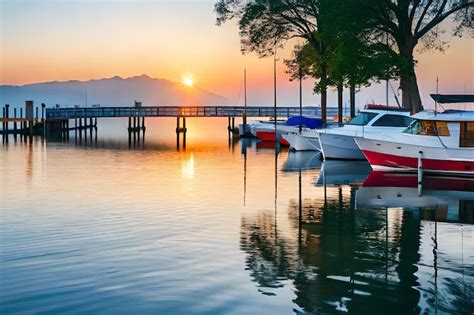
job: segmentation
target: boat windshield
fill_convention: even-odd
[[[358,115],[359,116],[354,117],[351,121],[346,124],[349,125],[353,125],[364,126],[366,125],[378,115],[377,113],[365,112],[363,112]]]
[[[450,135],[448,127],[446,122],[442,121],[438,121],[416,120],[408,127],[403,131],[403,133],[415,135],[436,136],[448,136]]]

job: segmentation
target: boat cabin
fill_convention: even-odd
[[[387,106],[370,104],[365,107],[365,109],[361,110],[359,114],[347,123],[345,125],[354,126],[362,126],[385,127],[407,127],[411,124],[413,120],[410,116],[410,111],[396,107]]]
[[[404,132],[405,134],[426,136],[431,137],[438,137],[444,146],[449,141],[449,147],[470,148],[474,148],[474,111],[452,110],[446,110],[441,113],[437,113],[436,110],[438,103],[446,104],[461,103],[474,103],[474,95],[451,95],[431,94],[431,96],[436,103],[435,112],[422,112],[413,116],[415,120]]]
[[[455,147],[459,146],[461,148],[465,147],[470,148],[474,147],[474,111],[448,110],[442,113],[428,112],[422,112],[413,116],[415,120],[404,132],[405,134],[432,137],[438,137],[449,147]]]

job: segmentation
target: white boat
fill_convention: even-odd
[[[364,137],[372,135],[377,135],[389,133],[401,133],[412,121],[409,111],[403,110],[397,108],[378,105],[368,105],[366,109],[362,110],[359,115],[354,118],[348,123],[341,127],[318,130],[319,141],[321,150],[325,159],[337,159],[360,160],[366,159],[363,154],[355,143],[354,139],[358,137]]]
[[[319,141],[318,134],[315,130],[309,131],[303,131],[300,133],[291,133],[283,134],[282,136],[289,144],[291,150],[300,151],[320,151],[320,146]]]
[[[275,134],[275,122],[271,121],[253,121],[248,125],[251,134],[255,137],[263,141],[268,141],[272,142],[279,141],[281,144],[288,145],[288,143],[282,136],[288,133],[295,133],[299,131],[299,126],[301,125],[304,131],[322,127],[322,122],[321,118],[317,117],[299,116],[293,116],[285,121],[277,122],[276,127],[276,137]]]
[[[416,170],[420,161],[423,170],[428,172],[451,173],[474,176],[474,111],[467,111],[449,110],[442,113],[430,112],[422,112],[412,116],[415,120],[404,132],[387,135],[373,135],[355,140],[357,144],[371,165],[373,169],[380,170],[394,169],[399,170]]]

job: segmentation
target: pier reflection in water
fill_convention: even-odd
[[[371,172],[366,162],[321,162],[318,154],[289,152],[285,149],[249,140],[228,143],[227,135],[216,132],[225,128],[226,121],[204,134],[195,132],[201,121],[190,119],[186,150],[177,151],[173,128],[161,128],[149,121],[145,142],[129,147],[127,133],[120,137],[104,128],[98,128],[97,139],[69,140],[54,143],[35,138],[30,142],[11,141],[0,148],[1,219],[0,240],[0,313],[61,313],[220,314],[224,313],[247,314],[329,313],[348,312],[356,314],[405,313],[472,313],[474,272],[473,209],[470,203],[474,195],[472,179],[427,179],[421,198],[409,178]]]

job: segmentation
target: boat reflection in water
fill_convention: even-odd
[[[339,163],[324,163],[321,172],[326,177],[324,198],[301,198],[301,179],[299,183],[300,197],[290,200],[287,211],[266,211],[242,216],[240,249],[245,253],[247,269],[259,292],[270,296],[284,294],[286,287],[290,288],[294,295],[295,313],[327,313],[346,312],[360,314],[432,314],[437,313],[470,314],[474,308],[474,265],[467,263],[474,254],[471,235],[463,233],[464,225],[451,222],[473,223],[472,182],[467,180],[448,181],[438,186],[438,179],[428,180],[424,192],[426,197],[417,204],[412,200],[417,194],[417,187],[397,188],[368,186],[378,174],[371,174],[358,193],[358,184],[363,178],[364,165],[339,169],[333,166]],[[423,206],[436,204],[439,200],[448,206],[447,223],[437,222],[435,212]],[[449,213],[454,200],[459,200],[460,215],[456,216]],[[382,204],[392,198],[407,199],[397,204]],[[455,188],[444,193],[439,191],[441,187]],[[406,205],[410,206],[409,211],[402,209]],[[397,198],[399,190],[403,196]],[[383,209],[373,209],[382,205]]]
[[[309,151],[289,151],[287,159],[284,165],[283,170],[289,172],[295,172],[303,170],[317,169],[321,167],[321,155],[319,152]]]
[[[320,177],[319,175],[317,182],[317,185],[345,185],[356,184],[360,183],[368,176],[371,171],[370,164],[366,161],[337,160],[326,160],[322,162]]]
[[[422,185],[423,189],[420,196],[418,190],[417,175],[392,172],[373,171],[367,178],[357,193],[357,208],[363,208],[386,207],[402,207],[406,210],[413,209],[423,209],[428,208],[436,210],[436,219],[442,221],[447,221],[467,223],[474,223],[474,178],[463,178],[429,175],[424,177]]]

